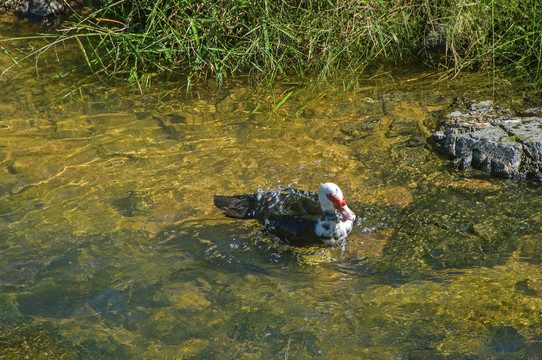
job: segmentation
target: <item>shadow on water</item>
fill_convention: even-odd
[[[0,250],[0,356],[18,358],[46,352],[53,358],[119,358],[406,359],[536,359],[542,351],[541,200],[539,187],[524,182],[491,178],[475,171],[457,171],[434,151],[431,137],[455,96],[468,95],[485,99],[492,93],[490,82],[474,74],[439,83],[425,74],[367,81],[348,91],[328,85],[313,87],[277,85],[272,98],[263,86],[234,78],[220,89],[197,84],[189,95],[175,83],[162,82],[142,95],[134,95],[133,89],[87,87],[61,101],[56,94],[66,92],[60,80],[35,79],[34,69],[22,69],[14,78],[1,78],[4,94],[0,100]],[[245,193],[287,186],[313,191],[324,181],[339,183],[359,221],[343,246],[293,248],[261,233],[258,223],[225,218],[212,204],[212,194]],[[276,103],[292,90],[296,93],[278,107]],[[10,60],[0,57],[2,67]]]

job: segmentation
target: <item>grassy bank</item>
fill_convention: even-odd
[[[57,44],[70,40],[77,41],[91,71],[96,74],[127,77],[141,83],[155,73],[174,71],[188,73],[190,78],[212,78],[220,81],[225,75],[256,74],[273,78],[278,75],[326,78],[339,73],[357,76],[369,67],[385,64],[401,65],[420,61],[451,75],[468,68],[503,73],[542,82],[542,4],[534,0],[496,0],[462,1],[411,0],[372,1],[338,0],[266,0],[258,1],[238,0],[106,0],[91,10],[88,16],[74,16],[72,21],[64,23],[49,40]],[[36,54],[51,48],[39,49]]]

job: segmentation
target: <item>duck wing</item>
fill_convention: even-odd
[[[316,194],[300,190],[288,188],[284,188],[279,192],[269,192],[250,194],[242,194],[230,196],[214,195],[214,204],[223,211],[226,216],[243,219],[256,219],[262,224],[274,217],[281,216],[319,217],[322,213]]]

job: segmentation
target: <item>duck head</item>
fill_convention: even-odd
[[[337,212],[341,214],[345,219],[353,221],[356,215],[349,209],[345,201],[344,195],[341,190],[336,184],[332,183],[325,183],[321,185],[319,192],[319,202],[321,207],[324,212]]]

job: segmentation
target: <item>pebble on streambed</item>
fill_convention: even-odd
[[[451,157],[455,166],[461,169],[472,167],[485,171],[493,175],[509,178],[517,178],[530,177],[542,180],[542,109],[536,108],[514,112],[510,110],[496,106],[490,100],[479,102],[473,101],[465,105],[459,105],[459,109],[446,115],[444,125],[432,135],[438,144],[438,150]]]

